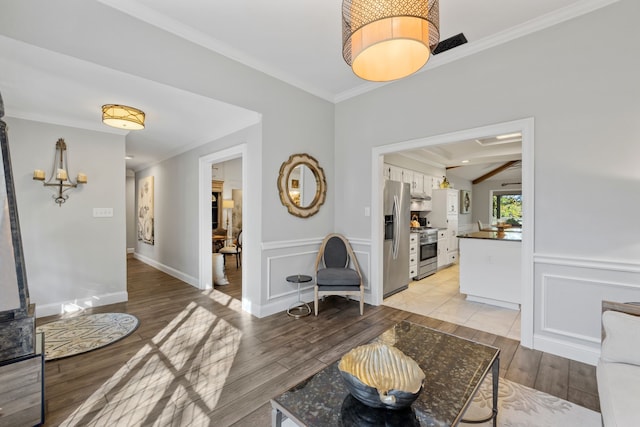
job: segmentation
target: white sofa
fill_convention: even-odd
[[[606,427],[631,427],[640,426],[640,305],[616,303],[603,301],[603,313],[602,317],[603,337],[601,355],[596,371],[599,397],[603,424]]]

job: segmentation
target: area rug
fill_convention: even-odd
[[[540,391],[500,378],[499,384],[498,411],[497,426],[502,427],[601,427],[600,413],[588,409]],[[489,375],[467,411],[462,418],[470,420],[486,418],[491,412],[491,384]],[[460,423],[460,426],[493,426],[492,420],[481,424]],[[288,419],[282,423],[283,427],[296,427],[295,423]]]
[[[63,358],[83,353],[100,348],[115,342],[131,334],[139,326],[139,321],[135,316],[124,313],[101,313],[74,317],[56,321],[37,327],[37,332],[44,332],[45,352],[45,360],[49,361]]]
[[[498,426],[513,427],[601,427],[601,418],[599,413],[551,395],[502,378],[499,379],[498,409]],[[491,375],[489,375],[482,385],[478,393],[463,418],[471,420],[485,418],[491,411]],[[492,426],[492,421],[482,424],[461,424],[461,426],[470,425]]]

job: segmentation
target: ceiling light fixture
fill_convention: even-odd
[[[343,57],[357,76],[365,80],[381,82],[396,80],[407,76],[417,71],[425,65],[439,41],[439,0],[343,0],[342,15]]]
[[[145,113],[137,108],[115,104],[102,105],[102,120],[104,124],[113,127],[128,130],[139,130],[144,129]]]
[[[464,164],[469,163],[469,160],[463,160],[460,162]]]

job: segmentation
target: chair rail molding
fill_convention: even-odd
[[[265,299],[260,311],[260,318],[284,310],[297,299],[297,288],[286,282],[285,277],[292,274],[307,274],[314,277],[313,267],[319,247],[325,237],[313,237],[304,239],[262,242],[261,247],[263,251],[266,268],[267,288]],[[347,237],[358,260],[362,272],[365,292],[365,302],[371,305],[371,289],[370,280],[371,268],[370,239],[351,238]],[[312,294],[314,281],[310,286],[301,287],[301,294],[304,299]]]
[[[534,262],[537,263],[574,267],[589,268],[601,270],[622,271],[636,273],[640,273],[640,262],[622,261],[616,261],[608,259],[602,259],[582,257],[574,257],[563,255],[539,253],[534,253]]]

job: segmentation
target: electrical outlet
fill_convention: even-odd
[[[113,208],[93,208],[93,217],[113,217]]]

